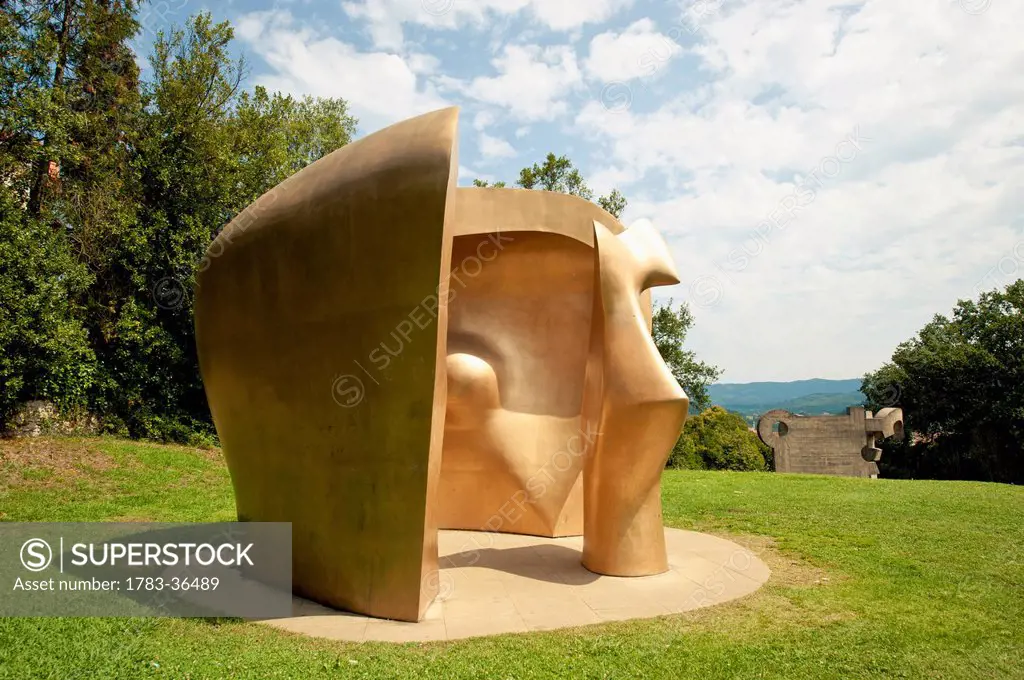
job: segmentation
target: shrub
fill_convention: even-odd
[[[668,467],[687,469],[729,470],[746,471],[762,471],[771,469],[771,449],[762,443],[755,433],[750,431],[742,417],[717,406],[713,406],[702,413],[688,419],[668,461]]]
[[[88,272],[71,256],[66,240],[57,228],[28,217],[20,208],[17,193],[0,185],[0,425],[5,423],[18,403],[32,399],[48,399],[65,411],[85,405],[96,374],[96,362],[73,300],[89,283]]]

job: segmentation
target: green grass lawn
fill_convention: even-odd
[[[772,580],[756,594],[733,603],[688,614],[554,632],[503,636],[457,642],[401,645],[340,643],[296,636],[256,624],[232,621],[155,619],[0,619],[0,678],[498,678],[781,678],[1024,678],[1024,488],[979,483],[850,479],[758,473],[667,471],[663,482],[666,524],[720,534],[754,547],[774,570]],[[108,439],[47,439],[0,443],[0,519],[7,521],[221,521],[234,519],[230,480],[218,453]]]

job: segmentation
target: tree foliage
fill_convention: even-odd
[[[950,318],[939,314],[914,337],[898,346],[890,362],[864,377],[862,388],[871,409],[898,405],[904,410],[906,438],[899,442],[885,442],[880,468],[888,476],[981,480],[1024,483],[1024,280],[1019,280],[1003,289],[982,293],[977,301],[959,300]]]
[[[543,163],[535,163],[531,166],[521,169],[517,184],[519,188],[552,191],[578,196],[586,200],[593,200],[593,194],[582,175],[569,158],[565,156],[557,156],[553,153],[548,153]],[[613,189],[609,195],[598,197],[597,203],[616,218],[620,218],[627,205],[627,200],[618,189]],[[476,187],[490,187],[501,188],[507,186],[504,181],[491,183],[476,178],[473,183]]]
[[[586,184],[580,172],[566,156],[560,156],[556,157],[554,153],[548,153],[543,164],[536,163],[521,170],[517,185],[525,189],[537,189],[558,192],[578,196],[589,201],[593,196],[593,192]]]
[[[699,413],[710,407],[711,403],[708,387],[720,377],[722,371],[717,367],[698,360],[694,352],[683,348],[686,336],[693,323],[693,317],[686,302],[674,307],[671,299],[665,304],[656,306],[653,316],[652,337],[659,352],[690,400],[690,413]]]
[[[90,277],[85,267],[74,258],[67,240],[57,231],[37,220],[29,219],[13,191],[0,185],[0,423],[9,417],[16,405],[30,396],[50,400],[67,410],[84,407],[95,381],[97,368],[94,354],[83,326],[77,321],[81,312],[74,301],[89,285]]]
[[[232,27],[200,14],[156,37],[151,57],[152,75],[142,81],[129,43],[138,31],[137,3],[127,0],[43,0],[0,4],[0,298],[2,303],[0,424],[15,402],[48,397],[67,407],[83,405],[93,410],[110,429],[134,436],[181,440],[213,432],[197,367],[192,312],[192,290],[196,268],[213,237],[239,211],[278,182],[352,139],[356,122],[342,99],[297,99],[260,89],[242,91],[245,63],[231,58]]]
[[[755,433],[751,432],[743,418],[718,406],[714,406],[688,419],[668,461],[668,468],[750,471],[772,470],[772,450],[762,443]]]
[[[505,188],[507,184],[503,181],[497,181],[492,183],[485,180],[477,179],[473,179],[473,186],[481,188]]]
[[[598,198],[597,202],[603,209],[617,218],[621,217],[628,203],[627,200],[619,190],[614,188],[608,196],[602,196]]]

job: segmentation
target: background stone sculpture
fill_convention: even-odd
[[[877,477],[881,450],[875,446],[877,438],[903,437],[903,414],[900,408],[883,408],[875,415],[861,407],[850,407],[844,416],[798,416],[784,410],[775,410],[765,413],[758,421],[758,436],[774,450],[776,472],[786,472],[868,477]]]
[[[293,522],[295,592],[329,606],[387,618],[418,621],[437,591],[437,528],[461,528],[555,536],[584,534],[584,566],[614,576],[653,574],[666,570],[659,487],[661,470],[685,418],[687,401],[650,339],[650,287],[678,282],[663,242],[650,229],[627,230],[609,213],[577,197],[554,193],[503,189],[455,189],[457,110],[447,109],[397,124],[337,151],[293,176],[249,207],[215,240],[196,292],[197,340],[204,383],[233,480],[240,519]]]

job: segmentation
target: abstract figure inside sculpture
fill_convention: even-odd
[[[403,122],[340,149],[285,181],[246,209],[214,242],[197,288],[196,332],[204,383],[235,488],[239,518],[248,521],[292,521],[294,591],[322,604],[379,617],[417,622],[437,593],[437,529],[447,528],[557,536],[584,535],[583,566],[597,573],[618,576],[651,575],[668,569],[661,516],[660,474],[685,419],[689,401],[658,354],[650,335],[650,288],[679,282],[664,242],[648,225],[627,229],[603,209],[575,196],[539,191],[455,188],[457,109],[446,109]]]
[[[771,410],[759,418],[757,432],[762,441],[774,450],[776,472],[786,472],[867,477],[877,477],[879,471],[877,464],[882,450],[876,447],[877,440],[892,437],[903,438],[903,414],[901,408],[883,408],[875,415],[861,407],[849,407],[846,415],[832,416],[798,416],[784,410]]]

